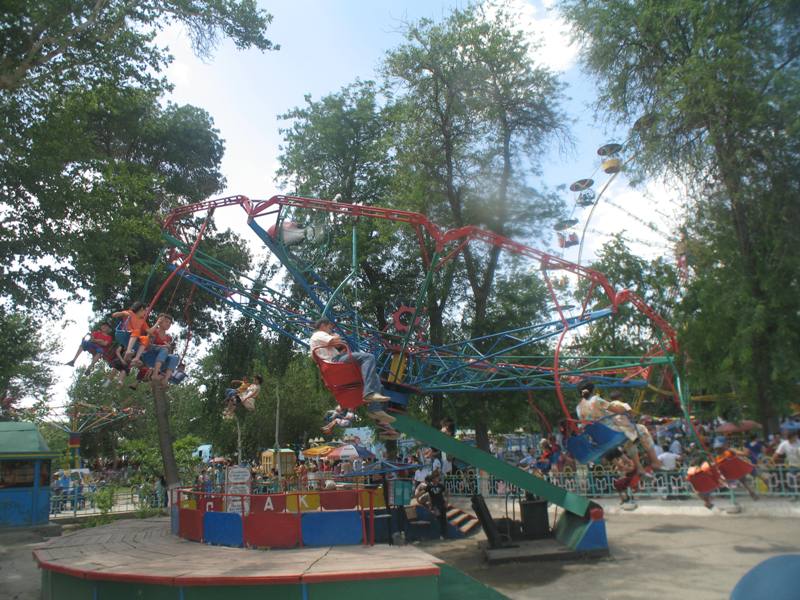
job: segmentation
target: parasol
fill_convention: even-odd
[[[359,445],[348,444],[335,449],[326,455],[326,457],[341,460],[351,459],[356,457],[365,458],[374,458],[374,455],[364,447]]]

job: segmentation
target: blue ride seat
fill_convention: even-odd
[[[625,443],[627,439],[624,433],[616,431],[599,422],[593,422],[584,427],[583,433],[572,436],[567,440],[567,448],[576,460],[582,464],[597,462],[609,451]]]
[[[614,447],[624,444],[627,440],[627,436],[623,432],[617,431],[599,422],[594,422],[584,426],[584,433],[588,434],[594,443],[598,445]]]

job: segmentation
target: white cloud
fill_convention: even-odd
[[[676,236],[675,228],[679,222],[679,192],[662,182],[651,180],[642,189],[629,187],[623,175],[619,175],[600,198],[586,229],[581,262],[584,266],[591,263],[599,250],[614,234],[623,232],[631,250],[643,258],[650,259],[662,256],[669,261],[673,255]],[[580,221],[575,229],[580,235],[589,218],[590,208],[577,208],[574,217]],[[568,260],[577,260],[578,246],[565,250],[564,257]],[[601,174],[594,187],[599,192],[606,181]]]
[[[501,2],[490,0],[483,5],[485,9],[490,16],[496,13],[500,7],[506,8],[511,14],[516,16],[516,22],[519,29],[530,37],[531,41],[541,45],[537,48],[531,48],[532,57],[537,63],[558,71],[566,71],[576,64],[578,49],[576,45],[570,43],[570,34],[568,24],[559,16],[553,0],[543,0],[539,3],[535,4],[527,0],[505,0]]]

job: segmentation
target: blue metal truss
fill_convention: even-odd
[[[404,371],[398,381],[419,393],[474,393],[492,391],[546,390],[555,388],[554,357],[545,355],[548,340],[561,335],[565,329],[577,330],[595,321],[613,316],[611,309],[602,309],[577,317],[558,319],[439,346],[413,342],[406,347]],[[288,271],[295,283],[302,288],[309,301],[300,301],[241,274],[234,273],[214,259],[198,251],[198,261],[216,277],[218,281],[189,270],[179,270],[178,274],[242,314],[259,322],[303,347],[308,347],[308,340],[313,331],[313,322],[321,315],[334,290],[316,273],[299,269],[284,246],[273,239],[253,218],[248,224]],[[574,388],[577,380],[590,376],[599,387],[641,387],[647,384],[643,379],[626,376],[633,370],[667,362],[665,357],[591,357],[566,355],[561,357],[558,375],[562,389]],[[392,365],[397,369],[400,336],[389,335],[364,322],[355,309],[344,300],[337,298],[331,318],[352,349],[366,351],[375,355],[379,372],[385,380],[394,380]],[[211,268],[204,261],[214,263],[223,273]]]

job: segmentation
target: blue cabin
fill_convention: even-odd
[[[49,518],[51,460],[59,454],[51,451],[33,423],[23,422],[0,422],[0,528],[32,526],[46,524]]]

